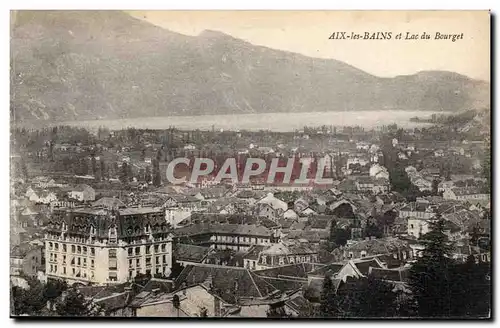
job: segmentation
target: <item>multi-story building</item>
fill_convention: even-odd
[[[286,241],[266,247],[260,253],[255,267],[252,262],[247,262],[247,268],[260,270],[274,267],[300,263],[318,263],[318,251],[315,247],[311,247],[308,243],[301,243],[293,241]]]
[[[172,264],[172,243],[171,230],[165,219],[165,212],[160,208],[145,207],[141,208],[123,208],[115,209],[83,208],[63,209],[54,211],[48,225],[45,238],[46,272],[48,277],[60,278],[70,281],[78,281],[88,283],[119,283],[128,281],[140,273],[153,275],[157,273],[169,275]]]
[[[198,223],[174,230],[175,235],[180,242],[193,244],[203,246],[207,246],[216,249],[230,249],[238,251],[245,251],[254,245],[269,245],[274,242],[275,238],[273,231],[261,225],[249,224],[224,224]]]
[[[488,200],[490,197],[490,195],[482,191],[478,188],[470,187],[466,187],[462,188],[453,188],[445,190],[443,194],[443,198],[445,199],[463,201],[467,201],[472,202],[480,200]]]

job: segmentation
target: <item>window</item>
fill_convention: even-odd
[[[54,272],[57,272],[57,265],[54,265]]]
[[[151,253],[152,245],[151,247],[145,246],[147,256],[148,255]]]
[[[67,252],[67,245],[65,244],[63,244],[62,247],[63,252]]]
[[[159,252],[159,245],[155,245],[154,248],[154,252],[157,253]]]
[[[110,243],[116,243],[117,241],[117,230],[115,226],[114,226],[109,229],[109,239]]]
[[[53,266],[51,263],[50,268],[50,272],[53,272]]]
[[[92,270],[94,267],[94,259],[91,259],[90,266]]]
[[[262,262],[263,264],[267,264],[267,257],[266,256],[262,256]]]
[[[133,254],[133,249],[132,248],[128,248],[128,256],[132,256]]]
[[[133,260],[131,259],[129,259],[129,267],[132,267],[133,265]]]
[[[284,257],[279,257],[279,265],[284,265]]]
[[[161,246],[162,252],[166,252],[166,244],[162,244]]]
[[[85,246],[83,246],[83,254],[87,255],[87,247]]]
[[[133,272],[135,271],[129,271],[129,278],[133,278]]]
[[[55,246],[55,250],[58,251],[59,249],[59,245],[60,244],[56,243],[53,245]]]
[[[49,260],[49,261],[53,261],[53,253],[50,253]]]
[[[158,264],[160,263],[160,256],[156,256],[156,260],[155,263]]]
[[[74,277],[76,270],[75,272],[75,268],[72,268],[72,274]]]
[[[85,258],[83,258],[83,266],[86,267],[87,265],[87,259]]]
[[[81,254],[81,246],[77,246],[77,253],[80,254]]]
[[[77,266],[80,266],[81,264],[81,259],[79,256],[77,259]]]
[[[135,249],[135,253],[136,255],[140,255],[141,251],[140,253],[140,247],[136,247]]]
[[[166,263],[166,255],[163,255],[162,258],[162,263]]]
[[[140,267],[140,259],[136,259],[136,267]]]
[[[117,262],[116,253],[116,249],[109,249],[108,253],[109,261],[109,270],[116,270],[117,268]]]
[[[295,263],[294,258],[295,257],[290,257],[289,259],[289,263],[292,264],[294,264]]]
[[[109,272],[109,276],[108,277],[110,281],[117,281],[117,272]]]
[[[91,256],[95,256],[95,248],[92,247],[90,250],[91,250]]]
[[[63,274],[66,275],[66,267],[63,267]]]
[[[146,257],[146,266],[150,266],[151,264],[151,257]]]

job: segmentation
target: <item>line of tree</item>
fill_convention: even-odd
[[[321,297],[318,316],[326,318],[368,318],[385,317],[444,318],[486,318],[490,316],[491,310],[491,300],[490,267],[488,263],[477,262],[472,254],[465,263],[453,259],[451,255],[453,247],[445,232],[445,220],[438,216],[431,226],[430,232],[421,237],[421,242],[426,246],[410,270],[407,288],[396,289],[394,284],[375,279],[371,276],[351,281],[348,288],[342,291],[342,282],[338,290],[329,276],[325,276]]]

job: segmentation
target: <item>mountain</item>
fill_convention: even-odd
[[[476,80],[451,72],[429,71],[413,75],[384,78],[374,76],[337,60],[312,58],[294,53],[258,46],[216,31],[206,31],[197,36],[187,36],[166,30],[117,11],[19,11],[11,22],[11,113],[14,121],[56,121],[106,118],[110,119],[152,116],[245,113],[376,110],[382,109],[456,111],[489,106],[489,83]]]

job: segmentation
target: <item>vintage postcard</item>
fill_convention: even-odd
[[[10,288],[12,317],[222,318],[395,319],[399,318],[492,319],[491,204],[490,11],[61,11],[11,11],[10,29],[10,143]]]

